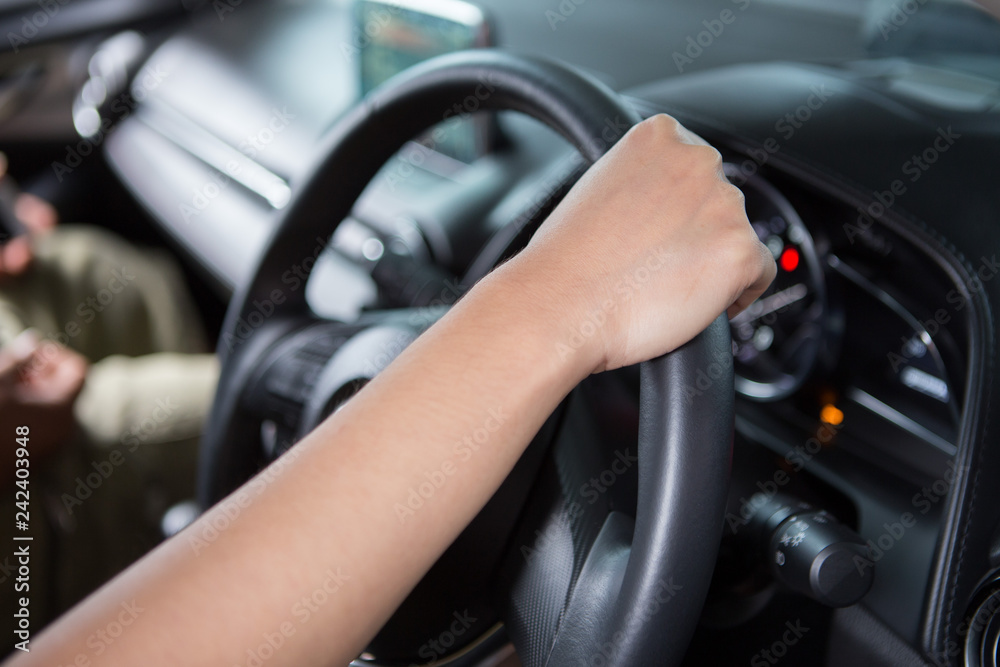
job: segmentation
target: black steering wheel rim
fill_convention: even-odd
[[[721,315],[703,334],[673,353],[641,365],[638,511],[634,522],[613,512],[593,543],[574,546],[578,568],[569,590],[554,590],[540,582],[529,605],[556,619],[553,632],[534,632],[533,617],[509,613],[506,620],[526,667],[592,664],[677,664],[682,657],[710,580],[722,527],[733,425],[733,379],[728,324]],[[290,290],[280,280],[287,267],[299,264],[318,238],[327,240],[377,171],[406,141],[444,119],[447,110],[472,99],[479,110],[517,110],[538,119],[567,138],[590,163],[597,160],[621,135],[608,129],[633,125],[639,118],[610,88],[553,61],[482,49],[440,57],[413,68],[379,88],[339,120],[324,139],[308,181],[296,188],[291,204],[284,210],[250,281],[237,292],[226,315],[218,348],[223,370],[205,439],[199,473],[199,499],[205,507],[218,501],[247,478],[247,449],[256,439],[240,417],[240,395],[265,349],[310,316],[304,289]],[[260,326],[254,325],[255,304],[267,301],[273,308]],[[536,564],[551,563],[544,552]],[[238,335],[250,323],[251,335]]]

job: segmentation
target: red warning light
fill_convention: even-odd
[[[782,252],[779,262],[781,268],[787,272],[793,271],[798,267],[800,260],[799,252],[794,247],[788,247]]]

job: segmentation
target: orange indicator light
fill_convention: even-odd
[[[832,404],[825,404],[821,410],[820,419],[824,422],[834,426],[840,425],[843,421],[844,415],[842,411]]]

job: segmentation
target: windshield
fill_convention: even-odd
[[[959,0],[542,0],[477,0],[495,17],[499,43],[514,50],[551,54],[587,68],[613,86],[623,89],[671,76],[725,65],[778,60],[839,66],[870,60],[903,62],[1000,81],[1000,11],[988,12],[985,5]]]

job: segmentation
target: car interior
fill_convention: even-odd
[[[84,221],[176,256],[222,361],[222,376],[202,439],[189,518],[223,498],[289,449],[361,388],[490,270],[518,252],[583,172],[641,118],[668,113],[722,152],[727,177],[744,192],[748,219],[777,262],[777,278],[762,297],[732,320],[721,318],[692,343],[655,361],[589,377],[552,414],[495,496],[424,578],[353,665],[831,665],[996,667],[1000,653],[1000,458],[996,320],[1000,241],[1000,3],[989,0],[2,0],[0,8],[0,145],[21,188],[53,202],[64,221]]]

